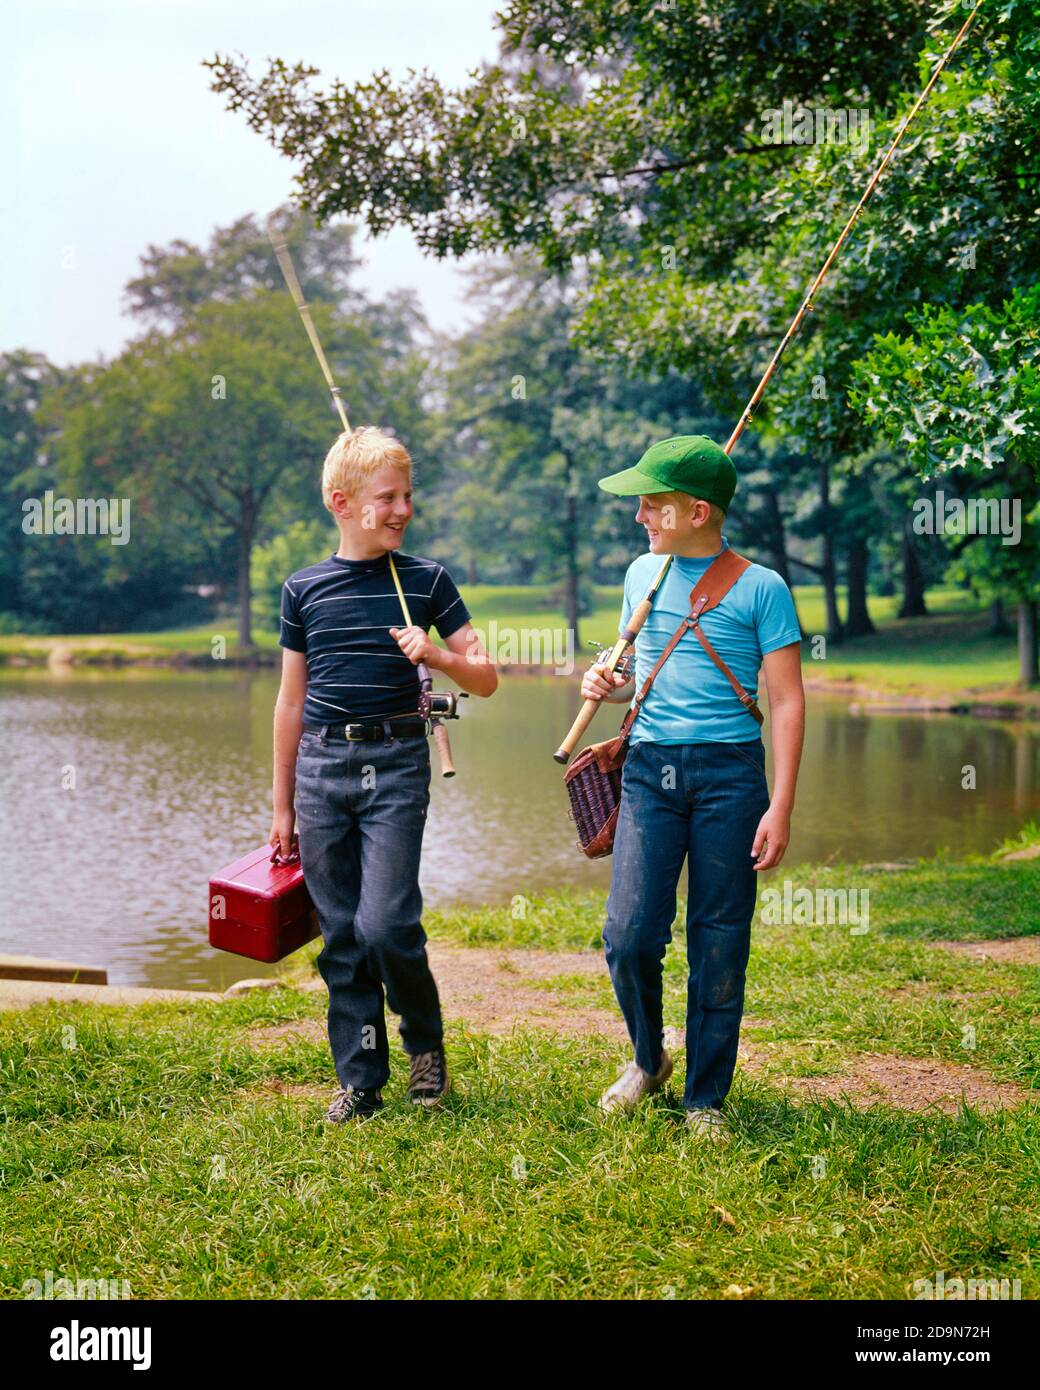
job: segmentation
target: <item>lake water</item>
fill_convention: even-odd
[[[271,673],[130,672],[0,672],[0,951],[64,958],[107,967],[111,983],[217,988],[269,968],[209,948],[206,909],[208,874],[265,841],[270,827],[271,720],[278,679]],[[847,859],[874,861],[926,855],[944,846],[955,852],[985,852],[1040,811],[1040,728],[947,716],[855,715],[840,697],[810,695],[807,738],[792,840],[786,864]],[[607,886],[610,860],[590,863],[577,851],[560,769],[550,757],[579,706],[578,686],[570,678],[506,676],[492,701],[467,700],[462,720],[450,724],[458,776],[447,782],[435,774],[421,878],[427,905],[472,901],[504,901],[551,886]],[[616,706],[602,710],[589,737],[609,737],[622,713]],[[977,768],[977,790],[962,790],[962,767]]]

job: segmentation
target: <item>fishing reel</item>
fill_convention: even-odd
[[[460,717],[459,703],[460,699],[468,698],[468,692],[430,692],[429,697],[430,704],[429,713],[430,717],[449,719],[456,719]]]
[[[626,654],[621,659],[616,668],[616,673],[621,676],[623,681],[627,683],[633,676],[633,658],[632,654]],[[607,666],[613,648],[609,646],[602,646],[597,642],[589,640],[587,645],[597,650],[594,664]]]
[[[455,773],[448,732],[441,721],[459,718],[458,700],[469,697],[467,692],[435,692],[430,688],[432,681],[427,670],[421,681],[418,705],[418,714],[421,719],[430,721],[431,730],[440,761],[442,777],[453,778]]]
[[[456,719],[460,717],[459,700],[468,697],[468,692],[434,692],[422,682],[420,690],[417,713],[421,719]]]

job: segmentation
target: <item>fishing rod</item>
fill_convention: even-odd
[[[351,429],[340,391],[335,382],[295,271],[285,236],[275,226],[273,215],[269,215],[266,222],[268,234],[291,296],[299,312],[342,424],[344,433],[350,433]],[[420,688],[417,714],[424,721],[429,719],[440,762],[442,777],[454,777],[455,773],[448,733],[438,715],[450,718],[457,718],[457,696],[452,693],[435,695],[432,690],[432,674],[426,662],[421,662],[416,665]],[[406,627],[413,626],[407,601],[399,579],[392,552],[388,552],[389,568]]]
[[[985,0],[978,0],[974,7],[900,126],[888,150],[869,181],[864,192],[836,241],[772,358],[723,450],[728,456],[746,426],[750,421],[781,358],[807,312],[812,311],[814,297],[903,138],[905,132],[932,90],[939,77],[966,34]],[[613,674],[621,668],[626,650],[634,641],[649,615],[653,601],[669,570],[673,556],[667,556],[646,594],[633,611],[626,627],[603,661],[595,665],[606,674]],[[565,765],[600,706],[601,701],[586,700],[562,743],[553,756],[557,763]]]

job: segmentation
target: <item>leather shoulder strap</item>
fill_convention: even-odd
[[[718,605],[752,562],[728,547],[713,561],[690,594],[691,609],[690,618],[695,620]]]
[[[686,617],[669,640],[639,692],[632,706],[627,713],[618,732],[622,740],[627,739],[631,727],[641,708],[643,703],[664,663],[687,630],[689,622]]]
[[[717,606],[752,562],[731,549],[727,549],[713,563],[691,592],[691,611],[688,622],[709,658],[728,680],[739,700],[760,726],[765,721],[755,699],[742,686],[730,668],[714,649],[700,626],[700,617]]]

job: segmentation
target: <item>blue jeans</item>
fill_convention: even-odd
[[[662,993],[663,960],[676,912],[676,890],[684,859],[689,856],[689,892],[686,919],[688,968],[684,1107],[720,1107],[731,1085],[736,1062],[757,881],[750,854],[758,822],[769,805],[762,741],[744,743],[703,742],[667,745],[644,741],[630,746],[624,766],[604,936],[608,968],[640,1067],[653,1074],[660,1068],[663,1046]]]
[[[421,848],[429,801],[430,753],[424,736],[376,742],[323,741],[319,732],[303,732],[296,761],[296,817],[304,879],[317,911],[324,947],[316,962],[329,991],[328,1035],[339,1084],[360,1089],[380,1089],[389,1078],[389,1051],[384,1011],[384,988],[388,1006],[401,1017],[400,1030],[405,1049],[412,1056],[442,1046],[443,1030],[438,993],[427,960],[418,877]]]

